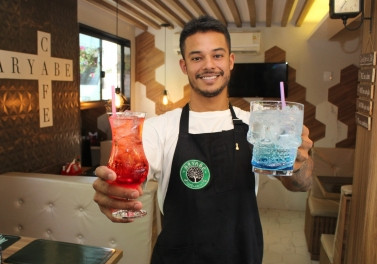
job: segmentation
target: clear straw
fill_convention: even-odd
[[[280,82],[280,94],[281,98],[282,108],[285,108],[286,104],[285,99],[284,82]]]
[[[111,93],[112,91],[112,115],[115,116],[116,114],[115,98],[115,87],[114,85],[110,88],[112,89]]]

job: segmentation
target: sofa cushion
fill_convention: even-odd
[[[123,250],[123,257],[119,263],[148,263],[156,235],[160,230],[159,211],[156,200],[157,182],[148,182],[143,195],[140,199],[148,213],[145,217],[137,219],[133,223],[125,224],[113,223],[100,212],[97,204],[93,201],[94,191],[92,184],[96,177],[72,176],[64,176],[58,175],[15,172],[0,174],[0,233],[48,239],[97,246],[116,248]]]
[[[308,200],[308,204],[311,216],[315,216],[336,217],[338,216],[339,204],[339,202],[334,200],[317,198],[311,195],[309,195]]]

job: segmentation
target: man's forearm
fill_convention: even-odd
[[[279,178],[282,183],[287,189],[291,191],[302,192],[309,190],[311,188],[312,180],[313,160],[309,157],[302,165],[300,169],[298,171],[294,172],[292,176],[280,176]]]

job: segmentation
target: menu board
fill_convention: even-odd
[[[376,81],[376,52],[360,54],[360,68],[358,74],[358,79],[357,96],[358,96],[356,104],[356,117],[355,115],[357,125],[361,126],[371,131],[371,127],[374,99],[374,92]]]

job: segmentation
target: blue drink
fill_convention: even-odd
[[[301,143],[301,138],[303,119],[303,113],[304,105],[297,103],[287,102],[285,108],[280,101],[252,101],[250,104],[250,119],[248,136],[248,140],[253,146],[253,154],[252,163],[254,172],[277,176],[291,176],[293,172],[293,167],[297,154],[297,150]]]

